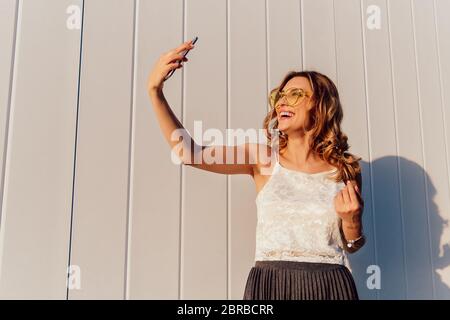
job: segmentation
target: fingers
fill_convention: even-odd
[[[363,199],[361,194],[360,191],[359,191],[357,186],[355,186],[355,193],[357,197],[357,199],[361,202],[363,202]]]
[[[191,41],[184,42],[183,44],[176,48],[168,52],[169,55],[175,54],[179,54],[183,57],[184,51],[187,51],[192,49],[196,46],[191,43],[193,41],[189,40]]]
[[[356,181],[355,180],[351,180],[351,185],[352,187],[348,189],[354,190],[353,191],[354,197],[360,202],[364,201],[363,200],[360,192]]]
[[[173,69],[181,68],[182,66],[182,62],[184,62],[188,61],[188,58],[184,57],[184,53],[183,51],[192,49],[195,46],[191,43],[192,41],[191,40],[189,41],[183,43],[183,44],[176,48],[166,53],[161,56],[161,63],[165,66],[165,70],[169,71]]]
[[[347,189],[350,200],[353,203],[358,203],[358,200],[355,189],[354,190],[354,185],[352,181],[349,182],[351,183],[347,183],[346,189]]]
[[[192,40],[191,40],[184,42],[184,43],[177,48],[176,47],[176,52],[179,53],[185,50],[193,48],[195,46],[192,44]]]
[[[345,204],[349,204],[351,200],[348,192],[348,188],[346,185],[341,191],[343,198],[343,200]]]
[[[343,205],[343,200],[344,202],[342,192],[338,192],[335,197],[335,205],[339,206]]]
[[[183,66],[180,62],[174,62],[167,65],[167,71],[171,71],[170,70],[179,68]]]
[[[165,72],[169,72],[170,71],[173,69],[178,69],[183,67],[183,66],[182,61],[189,61],[187,60],[189,59],[185,58],[180,61],[178,61],[170,63],[166,65]]]
[[[349,201],[347,204],[351,205],[353,207],[364,207],[364,201],[362,197],[358,191],[356,191],[356,182],[353,181],[353,180],[343,189],[346,189],[347,192],[350,200]]]
[[[350,180],[351,185],[352,185],[354,190],[356,191],[354,192],[359,192],[358,189],[358,185],[356,181],[357,180]]]
[[[169,54],[181,54],[183,51],[193,49],[195,47],[192,43],[191,45],[191,40],[186,42],[185,42],[178,47],[173,49],[174,50],[169,51]]]
[[[183,67],[182,62],[187,61],[188,61],[188,58],[180,56],[179,57],[170,61],[163,63],[163,69],[166,74],[172,70],[174,69],[178,69]]]
[[[350,183],[346,183],[344,187],[336,194],[335,199],[335,207],[337,211],[347,212],[351,212],[357,208],[361,208],[365,205],[359,193],[355,188],[356,184],[353,179]]]
[[[163,58],[165,59],[165,63],[171,63],[177,61],[183,60],[185,59],[182,54],[179,54],[174,52],[170,52]]]

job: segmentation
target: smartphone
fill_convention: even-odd
[[[165,81],[170,78],[177,69],[175,69],[171,70],[168,74],[164,79],[164,81]],[[183,57],[186,57],[187,53],[191,50],[189,49],[185,50],[184,49]],[[192,43],[193,44],[195,44],[198,39],[197,35],[196,37],[193,38]]]

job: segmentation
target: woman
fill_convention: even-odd
[[[223,174],[247,174],[253,177],[256,185],[257,195],[256,199],[258,220],[256,236],[255,264],[249,271],[243,299],[338,299],[359,300],[346,253],[353,253],[365,244],[361,218],[364,204],[361,195],[361,170],[357,159],[348,152],[347,136],[340,129],[343,113],[337,89],[329,78],[318,72],[289,72],[278,87],[271,91],[269,102],[272,108],[263,121],[270,147],[248,143],[238,146],[197,146],[190,136],[183,140],[183,153],[180,157],[184,163],[200,169]],[[195,48],[189,41],[162,55],[154,66],[148,81],[148,92],[161,129],[168,142],[174,149],[179,142],[171,139],[172,132],[183,127],[171,110],[162,92],[165,77],[171,70],[183,67],[180,61],[188,61],[180,54],[183,50]],[[250,163],[194,163],[193,158],[198,151],[202,157],[205,152],[226,155],[230,152],[243,152]],[[275,161],[267,164],[257,150],[264,146]]]

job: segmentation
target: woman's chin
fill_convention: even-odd
[[[286,125],[279,125],[278,128],[279,130],[285,133],[287,133],[288,130],[289,132],[290,126]]]
[[[277,128],[281,131],[287,130],[289,127],[290,126],[285,123],[282,122],[284,121],[279,121],[278,124]]]
[[[285,135],[289,135],[290,133],[298,131],[300,129],[296,129],[291,126],[288,126],[284,127],[278,127],[278,128],[280,131],[281,132]]]

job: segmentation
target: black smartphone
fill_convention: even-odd
[[[164,81],[165,81],[170,78],[177,69],[175,69],[171,70],[168,74],[164,79]],[[188,50],[184,50],[183,57],[186,57],[187,53],[191,50],[189,48]],[[193,38],[192,43],[193,44],[195,44],[198,39],[197,35],[196,37]]]

